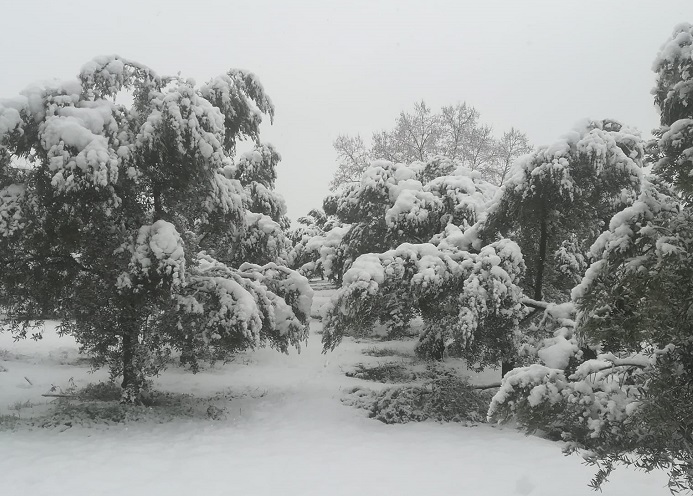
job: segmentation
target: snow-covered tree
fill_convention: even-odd
[[[589,247],[616,212],[633,201],[640,186],[644,153],[644,144],[637,131],[628,128],[613,120],[585,122],[551,146],[541,148],[517,161],[511,176],[507,179],[500,200],[490,208],[487,216],[478,227],[481,243],[492,241],[499,233],[514,240],[520,245],[528,269],[523,287],[536,300],[548,299],[562,301],[580,278],[586,267]]]
[[[345,232],[344,226],[332,215],[328,215],[320,209],[313,209],[305,216],[298,219],[299,226],[291,230],[288,235],[292,243],[292,247],[288,255],[288,265],[307,277],[326,277],[332,280],[336,277],[332,271],[330,262],[333,257],[334,251],[341,241],[341,235],[335,239],[336,234]]]
[[[345,274],[343,286],[330,302],[325,315],[323,341],[326,349],[333,349],[345,335],[369,334],[378,319],[388,325],[390,336],[405,331],[413,315],[420,314],[424,323],[417,352],[425,357],[440,358],[445,354],[465,357],[469,363],[482,367],[499,362],[514,353],[515,341],[514,331],[524,311],[522,303],[523,293],[518,284],[524,269],[521,254],[516,244],[505,239],[486,246],[477,254],[454,249],[443,241],[437,246],[430,244],[402,244],[398,248],[379,254],[362,254]]]
[[[351,184],[358,183],[364,171],[370,166],[371,158],[369,150],[367,150],[364,142],[361,136],[355,136],[339,135],[333,143],[333,147],[337,154],[338,167],[333,178],[330,183],[330,189],[333,191]]]
[[[534,364],[508,372],[491,405],[489,416],[499,422],[512,421],[529,432],[540,430],[568,442],[566,452],[580,450],[587,461],[601,466],[593,485],[602,484],[618,462],[632,464],[647,470],[662,467],[669,469],[673,488],[690,487],[693,480],[693,440],[689,413],[693,408],[693,320],[690,309],[693,290],[693,216],[689,209],[681,210],[675,197],[646,182],[640,196],[633,204],[613,217],[608,228],[591,247],[595,261],[587,271],[583,280],[572,292],[574,303],[548,306],[540,328],[544,337],[525,349]]]
[[[263,114],[272,117],[274,108],[255,75],[235,69],[202,85],[179,77],[161,77],[144,65],[116,56],[96,58],[84,66],[76,80],[26,88],[19,97],[0,101],[0,292],[5,298],[13,330],[24,337],[36,315],[54,315],[61,320],[60,332],[72,334],[98,366],[108,364],[113,376],[123,376],[124,401],[139,401],[145,377],[161,370],[172,351],[179,350],[195,368],[198,358],[220,358],[239,350],[268,343],[282,352],[304,340],[312,293],[305,278],[282,266],[279,256],[287,246],[280,227],[285,211],[282,200],[272,191],[279,155],[269,146],[259,144],[259,127]],[[251,139],[257,143],[257,149],[233,162],[238,139]],[[132,106],[118,103],[123,92],[132,94]]]
[[[342,240],[338,261],[345,272],[342,288],[334,298],[325,323],[324,341],[327,347],[334,347],[345,333],[370,332],[378,321],[386,326],[390,335],[397,335],[407,330],[410,320],[417,314],[422,314],[428,326],[425,332],[427,336],[438,336],[437,341],[427,338],[423,341],[437,343],[424,346],[422,352],[439,356],[441,343],[453,338],[454,332],[442,331],[446,324],[440,319],[455,320],[462,305],[472,305],[469,301],[446,306],[446,291],[452,291],[448,296],[454,300],[458,295],[453,292],[468,279],[483,278],[487,267],[482,257],[473,268],[465,264],[466,273],[458,267],[463,258],[476,256],[459,250],[454,245],[461,232],[459,226],[466,227],[475,223],[495,195],[497,188],[483,180],[479,173],[463,168],[454,169],[455,163],[447,159],[437,159],[427,163],[403,164],[379,162],[365,173],[359,186],[340,198],[336,213],[352,226]],[[426,279],[421,280],[412,264],[429,264],[431,257],[440,257],[438,272],[449,270],[456,273],[446,275],[446,282],[439,281],[428,288],[427,297],[415,285],[430,286]],[[494,269],[494,274],[512,281],[521,269],[509,269],[513,276],[503,276]],[[431,171],[448,171],[448,175],[436,177],[424,183],[425,178],[436,175]],[[374,271],[383,275],[384,279],[373,275]],[[466,342],[461,334],[457,343]],[[498,266],[499,260],[488,254]],[[374,283],[363,284],[364,278]],[[459,331],[468,334],[473,331]]]
[[[677,192],[685,197],[689,204],[693,196],[693,60],[692,56],[693,32],[689,24],[681,24],[675,28],[672,39],[663,46],[652,68],[657,74],[657,82],[653,92],[655,96],[655,103],[659,108],[661,116],[661,127],[655,131],[656,145],[653,150],[655,161],[654,172],[677,188]]]
[[[481,366],[504,361],[504,369],[509,369],[522,341],[518,332],[526,329],[527,306],[545,305],[524,296],[527,292],[539,301],[544,297],[544,281],[548,279],[552,298],[563,295],[564,299],[586,268],[589,246],[610,216],[634,198],[640,184],[643,146],[638,134],[613,121],[588,122],[550,147],[540,149],[517,162],[513,175],[499,192],[476,173],[460,169],[422,183],[417,180],[442,164],[436,161],[405,166],[386,163],[365,172],[361,185],[340,198],[337,209],[353,226],[345,241],[348,247],[350,235],[368,246],[357,245],[352,253],[353,266],[345,265],[344,284],[326,315],[324,341],[329,348],[356,327],[367,333],[379,319],[392,335],[407,327],[413,315],[420,314],[425,322],[417,350],[423,356],[439,358],[445,354],[463,357]],[[358,219],[368,219],[366,225],[359,231]],[[390,243],[390,251],[377,250],[385,243]],[[426,242],[436,246],[434,251],[428,250]],[[435,277],[427,273],[434,267]],[[503,242],[500,252],[495,244]]]
[[[592,263],[579,284],[572,291],[572,303],[563,304],[561,313],[547,307],[544,330],[554,332],[528,351],[538,362],[512,371],[506,377],[488,412],[495,421],[512,421],[528,431],[542,430],[567,441],[566,452],[580,451],[587,462],[600,467],[592,485],[599,487],[619,462],[648,470],[659,468],[668,469],[671,490],[693,489],[693,425],[690,414],[693,409],[693,220],[690,201],[693,191],[690,175],[693,153],[693,73],[690,69],[693,46],[693,25],[683,24],[676,27],[671,38],[662,47],[653,66],[658,75],[654,98],[661,110],[661,126],[650,149],[655,177],[643,180],[636,200],[613,216],[606,229],[591,246]],[[597,353],[593,359],[585,355],[586,345]]]
[[[325,203],[326,210],[332,208],[337,219],[344,224],[350,225],[341,242],[340,253],[332,270],[341,270],[338,280],[358,256],[367,253],[379,253],[396,247],[402,243],[425,243],[444,231],[448,224],[474,223],[496,191],[495,187],[482,179],[479,173],[460,168],[460,164],[443,157],[437,157],[425,163],[417,162],[410,164],[376,161],[364,174],[360,182],[336,195]]]

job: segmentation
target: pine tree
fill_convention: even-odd
[[[26,336],[33,318],[48,315],[60,318],[59,332],[72,334],[97,366],[108,364],[113,377],[123,376],[124,401],[138,402],[147,376],[161,371],[172,352],[179,349],[193,366],[202,358],[214,359],[268,342],[283,352],[305,339],[311,292],[304,278],[282,266],[279,254],[286,245],[280,224],[285,211],[280,199],[272,191],[278,156],[271,147],[259,145],[259,126],[263,114],[272,117],[275,109],[255,75],[235,69],[200,86],[179,77],[162,77],[142,64],[114,56],[97,58],[85,65],[76,80],[27,88],[19,98],[0,101],[0,286],[15,333]],[[233,163],[238,139],[253,139],[259,148]],[[123,93],[131,94],[133,105],[118,104]]]
[[[512,285],[524,266],[506,246],[501,251],[506,257],[497,258],[495,246],[480,254],[463,253],[454,244],[461,233],[460,229],[475,223],[494,197],[497,188],[483,180],[480,174],[464,168],[455,168],[455,163],[447,159],[435,159],[429,162],[406,165],[381,162],[366,172],[360,184],[338,199],[337,215],[353,224],[342,240],[341,256],[345,258],[343,285],[327,313],[324,338],[325,348],[334,348],[344,334],[371,333],[377,321],[386,326],[389,335],[394,337],[408,331],[411,318],[420,313],[424,319],[425,328],[419,350],[425,355],[439,357],[445,347],[460,351],[472,349],[471,343],[483,350],[487,348],[476,329],[480,321],[486,322],[507,306],[514,307],[513,298],[516,293],[510,290],[507,302],[499,295],[499,302],[482,309],[484,303],[458,298],[465,284],[487,286],[492,295],[496,277]],[[489,362],[491,353],[478,351],[474,360]],[[468,327],[449,324],[462,321],[472,322]],[[504,265],[492,274],[487,274],[491,266]],[[494,350],[495,356],[507,352],[508,346],[501,346],[502,351]],[[498,332],[507,334],[505,326],[497,325]],[[464,308],[470,311],[460,318]]]
[[[667,469],[671,491],[693,490],[693,424],[689,413],[693,410],[693,217],[690,200],[693,194],[690,172],[693,168],[693,73],[690,66],[693,49],[693,25],[683,24],[676,27],[671,38],[662,47],[653,67],[657,74],[655,101],[661,109],[661,125],[648,149],[655,176],[642,181],[638,195],[630,205],[615,214],[590,249],[593,262],[572,292],[572,302],[547,308],[543,328],[555,334],[540,341],[528,352],[539,362],[509,372],[491,404],[488,416],[497,421],[512,421],[530,432],[540,429],[567,441],[566,452],[580,451],[586,461],[600,468],[591,484],[598,488],[619,463],[647,470]],[[593,358],[584,354],[585,345],[597,352]]]
[[[614,214],[634,200],[641,182],[644,145],[637,131],[628,128],[613,120],[586,122],[549,147],[542,147],[517,162],[511,177],[507,181],[500,201],[491,207],[485,220],[478,228],[482,241],[489,242],[499,234],[514,239],[521,248],[527,268],[524,289],[536,300],[563,301],[584,271],[590,246]]]

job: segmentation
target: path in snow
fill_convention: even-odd
[[[363,411],[340,404],[346,388],[374,384],[344,376],[344,371],[358,362],[382,362],[383,358],[364,357],[359,350],[374,345],[347,340],[331,354],[321,354],[320,322],[312,322],[310,341],[300,354],[283,355],[267,349],[243,355],[233,363],[212,368],[195,375],[171,368],[155,381],[157,389],[194,394],[203,402],[220,392],[234,398],[226,405],[225,420],[186,419],[160,424],[148,422],[98,428],[43,429],[0,432],[0,494],[4,496],[32,495],[106,496],[249,495],[527,495],[566,496],[595,494],[586,486],[593,469],[581,465],[578,457],[562,457],[558,444],[483,424],[477,427],[432,423],[388,425],[367,418]],[[22,401],[46,401],[39,395],[55,384],[65,385],[71,376],[78,386],[106,378],[105,371],[89,376],[86,364],[79,361],[74,341],[48,333],[44,341],[15,343],[6,335],[0,335],[0,365],[8,370],[0,373],[0,414],[8,414],[10,406]],[[667,495],[663,473],[646,475],[621,468],[604,488],[604,495]],[[319,291],[314,304],[324,303],[330,292]],[[388,347],[406,345],[388,343]]]

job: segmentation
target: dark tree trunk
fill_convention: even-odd
[[[123,379],[121,386],[123,390],[123,394],[121,400],[122,403],[128,403],[139,404],[141,400],[141,391],[142,385],[136,363],[136,348],[138,340],[136,325],[131,325],[128,329],[124,329],[122,344],[122,367]]]
[[[184,337],[184,340],[180,357],[180,365],[189,365],[195,373],[197,371],[197,365],[196,361],[194,357],[194,347],[193,338],[192,334],[189,334]]]
[[[161,200],[161,193],[157,187],[155,186],[153,189],[154,213],[154,221],[162,220],[164,215],[163,208]]]
[[[543,281],[547,247],[548,243],[548,228],[547,224],[546,213],[542,210],[541,217],[539,247],[539,255],[537,260],[534,293],[533,298],[538,301],[543,300]]]
[[[545,210],[542,206],[540,226],[539,251],[536,266],[536,271],[533,298],[538,301],[543,300],[543,282],[547,248],[548,242],[548,224]],[[513,360],[506,361],[503,361],[501,366],[502,370],[502,377],[506,376],[506,373],[515,368],[515,364]]]
[[[515,362],[512,360],[508,361],[503,361],[502,364],[502,378],[503,376],[504,378],[507,373],[515,368]]]

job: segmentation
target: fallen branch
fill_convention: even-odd
[[[74,399],[78,399],[79,397],[78,395],[66,394],[46,393],[47,394],[43,394],[40,396],[47,397],[68,398]]]
[[[486,385],[480,385],[476,386],[472,385],[472,389],[479,390],[483,390],[495,388],[499,388],[501,385],[500,381],[499,383],[494,383]]]

